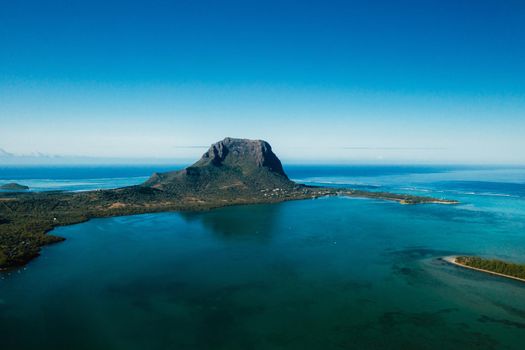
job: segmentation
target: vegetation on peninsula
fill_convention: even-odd
[[[499,274],[525,280],[525,264],[518,264],[507,262],[501,260],[495,259],[486,259],[481,257],[471,256],[459,256],[455,258],[455,262],[458,264]]]

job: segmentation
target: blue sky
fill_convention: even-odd
[[[289,162],[366,163],[525,163],[525,3],[521,1],[105,1],[1,1],[0,7],[0,149],[16,154],[43,153],[69,156],[190,159],[200,156],[208,144],[227,136],[267,139],[282,158]]]

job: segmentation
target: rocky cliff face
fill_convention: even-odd
[[[143,185],[180,194],[188,193],[209,195],[230,192],[233,196],[234,192],[255,192],[279,188],[288,188],[296,185],[288,179],[278,158],[273,152],[270,145],[266,142],[261,140],[226,138],[211,146],[201,159],[188,168],[180,171],[164,173],[156,173]]]
[[[212,145],[199,161],[194,164],[193,167],[216,166],[220,166],[239,167],[248,170],[255,168],[265,168],[269,171],[282,176],[286,177],[281,162],[273,152],[270,145],[266,142],[261,140],[252,140],[244,139],[227,138]]]

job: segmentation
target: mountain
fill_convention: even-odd
[[[142,185],[144,186],[180,195],[190,194],[194,196],[225,196],[237,194],[246,194],[278,189],[290,189],[299,186],[289,180],[278,157],[274,154],[271,147],[267,142],[260,140],[237,139],[229,137],[212,145],[206,153],[194,164],[182,170],[164,173],[155,173]]]

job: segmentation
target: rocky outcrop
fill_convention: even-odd
[[[258,140],[239,139],[231,138],[227,138],[212,145],[206,153],[191,167],[199,167],[212,165],[215,166],[220,166],[241,167],[250,170],[250,168],[265,168],[269,171],[284,177],[286,176],[281,163],[277,156],[273,152],[271,147],[266,141]]]
[[[23,190],[27,190],[30,188],[27,186],[18,184],[13,182],[14,183],[9,183],[1,185],[0,186],[0,190],[21,191]]]
[[[285,173],[281,163],[277,156],[273,152],[271,147],[267,142],[260,140],[254,140],[230,138],[226,138],[212,145],[206,153],[194,164],[180,171],[153,174],[144,186],[150,187],[183,195],[187,193],[208,195],[230,193],[232,196],[236,192],[243,193],[280,188],[289,188],[297,185],[290,181]]]

